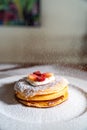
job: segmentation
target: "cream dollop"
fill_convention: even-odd
[[[53,82],[55,80],[55,76],[53,74],[51,77],[47,78],[43,81],[39,82],[41,81],[32,81],[28,79],[27,78],[27,83],[28,81],[31,85],[36,86],[43,85]]]

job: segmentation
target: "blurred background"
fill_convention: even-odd
[[[67,64],[87,64],[87,0],[41,0],[40,3],[40,16],[41,14],[39,21],[40,26],[31,27],[27,26],[28,27],[22,26],[0,26],[0,63],[27,63],[56,64],[62,63]]]

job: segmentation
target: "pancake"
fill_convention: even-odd
[[[29,75],[29,76],[19,80],[20,81],[17,81],[14,87],[16,97],[19,102],[27,106],[34,107],[44,108],[48,107],[52,107],[57,105],[63,102],[68,99],[68,81],[62,77],[55,75],[54,77],[53,73],[47,73],[41,74],[40,71],[38,72],[39,71],[35,72],[34,73]]]
[[[61,90],[58,92],[53,93],[44,95],[38,95],[31,97],[26,97],[21,93],[16,93],[16,97],[17,97],[22,100],[29,101],[41,101],[52,100],[61,96],[61,95],[65,95],[63,94],[68,91],[68,86],[66,87],[62,90]]]
[[[27,82],[26,78],[21,79],[17,82],[16,83],[14,87],[15,92],[19,92],[21,96],[22,95],[25,97],[32,97],[36,95],[43,95],[55,93],[60,91],[65,88],[65,85],[66,87],[68,83],[67,80],[59,76],[55,76],[55,80],[54,81],[47,84],[42,85],[34,86]]]
[[[54,107],[55,106],[62,103],[68,99],[68,92],[65,92],[64,94],[59,97],[56,98],[52,100],[38,101],[29,101],[21,100],[21,99],[17,97],[18,102],[22,103],[22,104],[27,106],[30,107],[44,108]],[[17,95],[16,94],[16,96],[17,96]]]

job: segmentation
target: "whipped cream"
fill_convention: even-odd
[[[31,85],[36,86],[43,85],[53,82],[55,79],[54,75],[50,77],[45,79],[45,80],[40,82],[38,81],[32,81],[28,79],[27,78],[27,83],[28,81]]]

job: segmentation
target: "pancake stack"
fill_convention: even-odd
[[[63,102],[68,99],[68,81],[62,77],[55,75],[52,73],[42,73],[39,71],[37,71],[30,74],[26,77],[16,82],[15,86],[14,87],[16,98],[19,102],[27,106],[32,107],[44,108],[51,107],[55,106]]]

